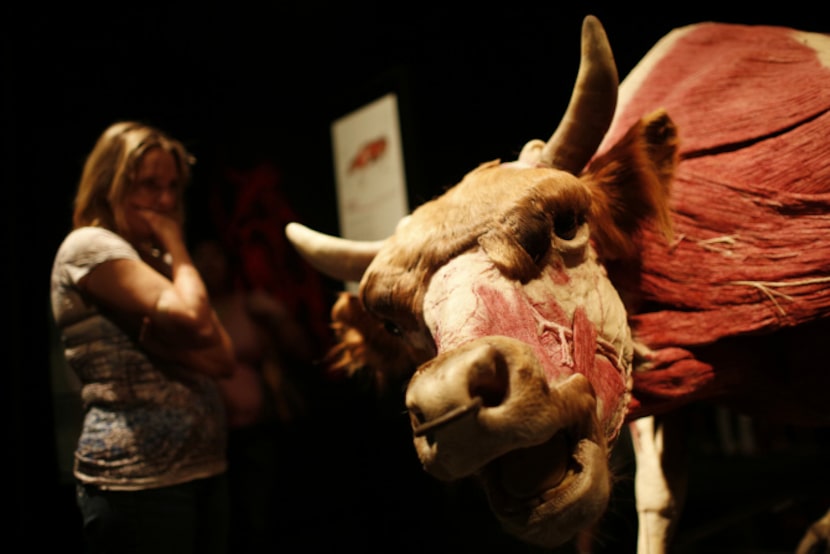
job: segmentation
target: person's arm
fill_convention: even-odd
[[[287,356],[291,359],[304,362],[310,362],[314,356],[311,340],[307,330],[298,323],[283,303],[273,296],[262,290],[253,290],[246,297],[246,308],[251,316],[265,331],[269,336],[278,352],[283,356]]]
[[[152,323],[147,316],[142,325],[139,338],[143,347],[161,358],[177,362],[184,366],[197,370],[217,378],[232,377],[235,355],[230,337],[214,312],[212,316],[216,330],[219,334],[219,341],[212,341],[207,345],[188,348],[174,344],[159,335],[164,334],[153,330]]]
[[[159,214],[151,214],[148,219],[163,247],[171,257],[172,281],[141,260],[121,259],[104,262],[88,273],[80,283],[83,290],[112,314],[115,319],[137,335],[149,351],[168,359],[174,359],[193,369],[215,376],[230,375],[233,367],[233,348],[230,338],[213,311],[205,286],[185,247],[179,227],[173,220]]]

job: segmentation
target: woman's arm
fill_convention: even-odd
[[[164,250],[171,256],[172,280],[166,277],[142,260],[124,259],[106,261],[89,272],[79,283],[83,291],[96,302],[128,331],[135,334],[149,351],[164,358],[178,361],[193,369],[215,376],[228,375],[232,372],[234,354],[231,340],[212,309],[205,286],[184,245],[179,225],[170,218],[153,212],[146,216]]]
[[[163,337],[159,337],[160,333],[152,330],[152,323],[149,317],[145,317],[139,334],[139,341],[147,350],[164,359],[176,362],[186,367],[200,371],[214,377],[231,377],[234,371],[235,361],[235,354],[230,337],[214,312],[212,315],[216,329],[220,336],[220,341],[203,346],[196,346],[188,348],[171,343]]]
[[[230,375],[233,364],[233,350],[231,340],[210,306],[193,308],[187,305],[177,292],[174,283],[141,260],[120,259],[104,262],[88,273],[80,283],[81,288],[129,333],[134,334],[148,351],[165,359],[181,362],[184,366],[215,376]],[[195,271],[178,276],[180,281],[199,277]]]

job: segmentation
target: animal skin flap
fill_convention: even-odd
[[[619,107],[615,122],[604,144],[611,144],[641,116],[664,107],[680,129],[682,155],[722,148],[778,133],[830,109],[830,69],[824,66],[815,50],[798,39],[794,31],[778,27],[704,23],[677,30],[666,38],[678,37],[669,49],[652,49],[640,64],[645,75],[639,75],[630,101]]]

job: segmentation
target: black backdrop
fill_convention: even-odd
[[[705,20],[785,25],[819,32],[830,32],[830,22],[804,2],[772,3],[741,10],[721,4],[666,5],[645,9],[621,2],[612,7],[586,3],[532,5],[508,2],[464,8],[443,3],[333,4],[291,2],[226,5],[111,3],[98,6],[4,3],[2,21],[3,55],[2,75],[3,189],[8,192],[3,223],[5,306],[12,308],[6,322],[4,404],[8,430],[5,449],[7,488],[15,492],[7,501],[16,517],[5,520],[30,550],[53,544],[56,535],[66,537],[64,551],[74,548],[75,518],[67,491],[58,486],[49,373],[49,274],[54,251],[69,227],[70,203],[83,158],[102,129],[117,119],[136,118],[155,123],[185,141],[200,160],[194,195],[218,152],[274,158],[284,170],[289,198],[306,221],[324,231],[337,232],[329,127],[331,120],[389,88],[400,93],[408,178],[413,206],[439,191],[484,160],[513,157],[528,138],[547,138],[565,107],[577,69],[581,20],[587,12],[597,14],[606,26],[622,77],[656,40],[674,27]],[[329,436],[322,422],[301,446],[309,449],[291,469],[304,472],[294,480],[318,485],[287,494],[297,512],[319,510],[324,521],[294,535],[317,534],[311,542],[368,550],[387,541],[388,551],[427,551],[429,529],[390,525],[382,516],[384,503],[407,494],[444,495],[412,475],[418,471],[400,420],[376,418],[376,408],[355,402],[366,428],[355,440]],[[433,538],[462,536],[440,514],[420,524],[438,525]],[[429,508],[404,501],[384,511],[405,518]],[[400,538],[402,528],[413,535],[410,541]],[[509,548],[495,539],[488,548]],[[306,515],[287,522],[314,519]]]

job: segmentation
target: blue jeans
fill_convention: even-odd
[[[116,491],[102,490],[94,486],[77,484],[77,502],[83,518],[85,547],[88,554],[227,554],[229,523],[229,500],[227,479],[225,475],[197,480],[174,486],[136,491]]]

